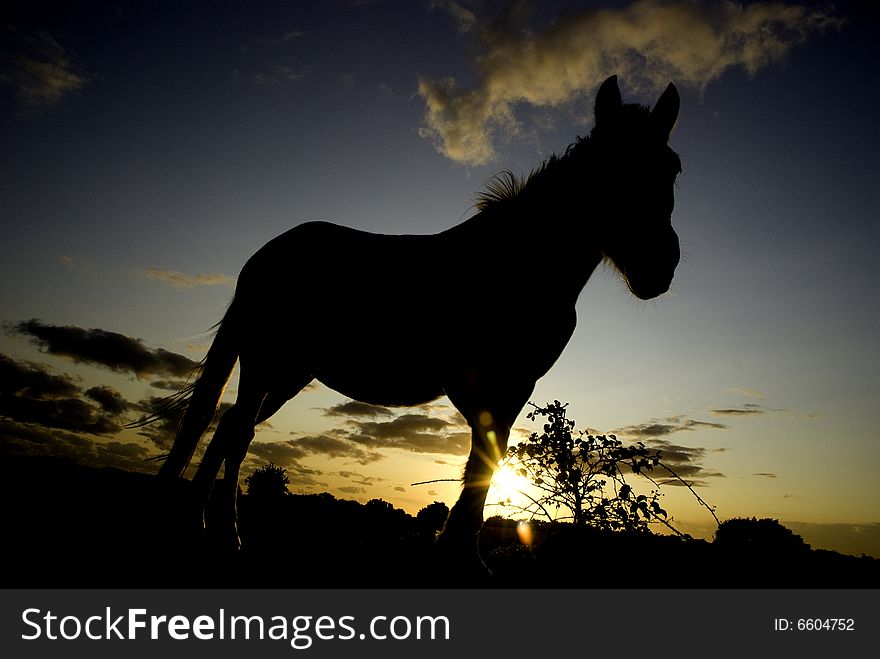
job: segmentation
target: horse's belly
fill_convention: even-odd
[[[380,353],[356,353],[341,349],[331,358],[326,359],[314,369],[315,378],[330,388],[350,398],[372,404],[390,406],[409,406],[421,404],[436,399],[444,394],[443,386],[435,365],[413,353],[409,353],[392,358]]]
[[[386,372],[380,374],[375,372],[364,374],[348,373],[344,374],[330,373],[322,373],[316,376],[317,380],[337,392],[352,399],[376,405],[389,406],[413,406],[429,402],[438,398],[444,394],[443,387],[435,382],[409,377],[396,377],[397,374]]]

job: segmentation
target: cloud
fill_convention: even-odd
[[[690,447],[671,443],[664,440],[653,440],[649,442],[651,448],[660,452],[661,462],[689,484],[694,485],[707,486],[706,478],[724,478],[724,473],[704,467],[702,463],[708,451],[705,447]],[[684,485],[680,481],[673,479],[664,479],[659,481],[665,485]],[[655,470],[654,474],[659,477],[665,475],[666,471],[661,468]]]
[[[434,453],[454,455],[466,455],[470,448],[471,433],[465,426],[427,415],[410,413],[399,416],[389,421],[354,421],[350,423],[356,430],[346,435],[348,440],[373,448],[393,448],[420,453]]]
[[[333,429],[327,434],[372,449],[385,449],[390,448],[420,453],[433,453],[455,455],[466,455],[470,448],[471,432],[461,416],[454,410],[451,414],[449,406],[431,403],[410,408],[410,412],[398,415],[387,407],[368,404],[352,400],[323,409],[324,416],[347,418],[343,427]],[[382,417],[394,417],[387,420],[377,420]]]
[[[13,95],[20,108],[26,112],[44,112],[54,110],[69,96],[81,90],[89,80],[75,61],[75,56],[46,31],[36,31],[25,33],[8,26],[0,26],[0,41],[4,44],[0,50],[0,84],[11,87]]]
[[[112,387],[104,385],[100,385],[91,388],[85,391],[86,396],[97,403],[104,412],[116,415],[120,415],[132,408],[132,404],[123,397],[117,390]]]
[[[615,435],[637,438],[658,438],[682,431],[693,431],[699,429],[715,429],[720,430],[728,428],[725,424],[688,419],[682,416],[675,416],[659,420],[655,419],[649,422],[627,426],[610,432]]]
[[[751,474],[754,476],[764,477],[773,479],[777,478],[777,475],[773,473],[767,472],[759,472]]]
[[[347,494],[361,494],[366,493],[366,488],[359,486],[343,486],[336,488],[338,491]]]
[[[43,366],[30,362],[17,360],[7,355],[0,353],[0,390],[3,394],[18,396],[26,396],[38,399],[46,399],[70,397],[77,395],[80,389],[69,375],[56,375],[49,372]]]
[[[101,329],[85,329],[73,326],[63,326],[47,325],[36,319],[5,326],[7,330],[25,336],[50,354],[66,357],[78,363],[87,363],[119,372],[131,372],[139,378],[151,376],[180,377],[184,378],[190,375],[199,364],[183,356],[161,348],[153,349],[147,348],[141,340]]]
[[[454,78],[419,78],[418,91],[426,105],[421,135],[432,140],[440,154],[465,165],[484,165],[495,158],[495,137],[516,135],[523,128],[514,111],[516,105],[523,102],[535,108],[554,108],[582,97],[610,75],[617,74],[634,90],[657,92],[671,80],[701,90],[731,68],[740,67],[752,75],[769,64],[783,60],[793,47],[820,31],[841,26],[842,21],[819,9],[763,1],[744,6],[732,1],[718,3],[651,0],[642,0],[621,8],[587,10],[563,16],[543,29],[527,24],[528,17],[522,10],[512,10],[500,21],[472,20],[460,2],[434,3],[452,13],[460,27],[479,34],[481,45],[473,63],[477,79],[475,86],[462,89]]]
[[[348,479],[357,484],[365,486],[371,486],[386,480],[385,478],[361,474],[357,472],[347,471],[340,471],[336,474],[343,478]]]
[[[707,448],[686,446],[673,443],[664,438],[675,433],[702,429],[723,430],[728,428],[723,424],[694,420],[679,415],[660,420],[656,419],[643,423],[630,425],[610,432],[619,438],[631,441],[642,440],[651,450],[659,450],[661,461],[689,484],[703,486],[707,484],[706,478],[724,477],[724,473],[704,467],[702,463],[709,452]],[[679,480],[665,478],[665,471],[661,468],[654,471],[654,475],[662,485],[684,485]]]
[[[121,429],[117,412],[105,409],[101,404],[97,407],[80,397],[82,390],[67,374],[61,376],[50,373],[42,366],[28,362],[20,362],[0,353],[0,415],[14,421],[27,424],[37,424],[52,428],[103,435],[115,433]],[[110,389],[106,391],[95,391],[96,395],[110,405]]]
[[[191,288],[197,286],[230,285],[235,283],[235,278],[223,274],[217,273],[209,274],[199,273],[192,275],[171,270],[164,270],[154,267],[149,267],[143,271],[144,276],[149,278],[158,280],[177,288]]]
[[[349,459],[363,465],[369,464],[382,460],[385,456],[378,452],[366,450],[360,446],[345,439],[323,434],[322,435],[306,436],[279,442],[252,442],[250,450],[253,454],[280,465],[285,465],[315,455],[323,455],[328,457]]]
[[[770,411],[757,404],[746,404],[737,408],[727,408],[713,409],[709,410],[710,414],[718,416],[751,416],[762,415]]]
[[[144,460],[152,453],[151,446],[139,442],[118,440],[116,436],[121,432],[128,412],[142,408],[141,404],[130,403],[114,388],[102,384],[84,390],[68,374],[56,375],[43,365],[19,360],[0,354],[0,454],[21,454],[69,458],[83,464],[142,470],[146,467]]]
[[[369,417],[374,418],[380,416],[393,416],[393,412],[389,409],[383,406],[374,405],[352,400],[344,403],[338,404],[325,409],[323,412],[324,416],[335,417]]]

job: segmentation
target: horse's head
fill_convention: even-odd
[[[616,75],[602,83],[597,95],[595,105],[595,124],[590,140],[595,150],[599,193],[605,216],[600,232],[601,248],[604,254],[618,269],[631,292],[641,299],[650,299],[668,291],[680,256],[678,237],[671,224],[674,201],[674,182],[681,169],[680,159],[667,143],[679,110],[679,97],[676,88],[670,83],[651,111],[644,107],[622,103]]]

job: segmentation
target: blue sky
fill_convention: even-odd
[[[158,361],[138,372],[87,355],[70,342],[63,351],[20,324],[36,317],[46,327],[116,332],[150,355],[161,349],[198,361],[230,297],[239,268],[261,244],[300,222],[321,219],[382,233],[433,233],[471,214],[472,195],[502,167],[523,174],[591,128],[594,90],[607,75],[619,73],[625,99],[652,104],[670,79],[678,84],[683,106],[670,143],[683,160],[673,219],[685,253],[671,294],[645,304],[628,295],[612,273],[597,271],[580,297],[578,331],[557,365],[539,384],[534,401],[567,400],[578,424],[678,452],[720,516],[777,517],[817,546],[880,554],[876,384],[880,376],[877,249],[880,155],[877,12],[856,2],[835,5],[563,2],[508,5],[482,2],[340,2],[66,5],[49,10],[38,2],[4,9],[0,107],[1,347],[17,377],[67,376],[95,421],[111,413],[86,391],[106,386],[132,405],[168,391],[154,385],[177,377]],[[319,386],[292,401],[258,436],[244,472],[271,458],[286,465],[297,491],[327,491],[364,500],[379,496],[413,512],[436,498],[452,503],[456,486],[410,487],[415,481],[458,476],[461,450],[421,451],[419,433],[437,432],[454,446],[462,429],[445,402],[371,419],[333,415],[345,399]],[[25,416],[11,402],[0,416],[6,450],[72,453],[80,460],[150,468],[139,460],[161,451],[161,441],[117,427],[138,410],[128,406],[106,427]],[[666,507],[694,529],[709,521],[681,492],[670,492]],[[368,430],[376,434],[369,452],[346,438]],[[9,388],[8,395],[57,401],[59,396]],[[530,261],[527,241],[506,267],[522,267]],[[455,314],[455,304],[436,290],[438,313]],[[279,291],[279,305],[295,302],[296,291]],[[508,320],[537,311],[525,302]]]

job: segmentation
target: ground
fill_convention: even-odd
[[[646,534],[629,535],[600,532],[564,524],[534,524],[532,544],[521,542],[514,522],[492,517],[481,532],[480,551],[492,575],[474,577],[448,565],[433,547],[433,530],[385,502],[360,503],[337,499],[331,495],[295,495],[259,500],[244,495],[239,503],[243,549],[235,554],[218,551],[211,537],[194,536],[182,526],[177,502],[186,488],[162,488],[151,474],[85,467],[58,459],[5,456],[0,471],[6,479],[5,587],[133,588],[138,587],[348,587],[361,588],[474,586],[496,588],[682,588],[860,588],[880,586],[880,560],[812,549],[802,544],[721,543]]]

